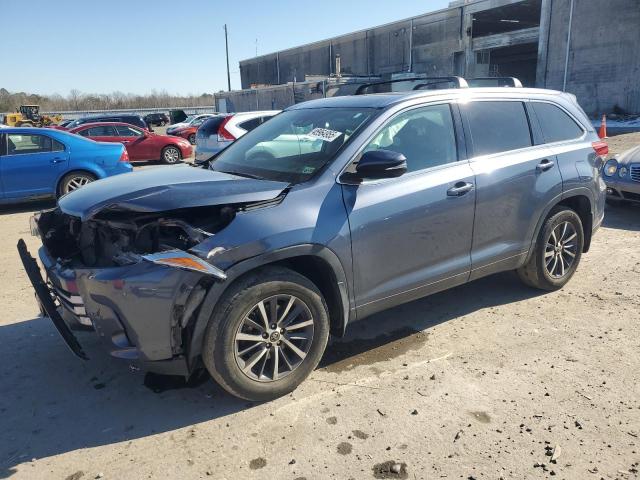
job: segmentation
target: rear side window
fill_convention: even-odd
[[[576,139],[582,136],[584,131],[568,114],[558,107],[552,104],[539,102],[532,102],[531,104],[537,117],[546,143],[551,143]]]
[[[52,139],[43,135],[35,135],[7,134],[7,153],[10,155],[31,154],[48,152],[52,151]]]
[[[258,117],[238,124],[238,127],[242,128],[248,132],[256,128],[262,123],[262,118]]]
[[[60,142],[54,139],[52,141],[52,151],[56,152],[57,151],[63,151],[65,150],[65,146]]]
[[[509,151],[532,146],[532,139],[528,119],[522,102],[496,101],[480,101],[468,103],[465,108],[473,142],[474,156],[486,155]]]
[[[209,137],[209,136],[217,134],[220,126],[227,117],[222,116],[218,116],[220,117],[215,117],[207,119],[199,128],[197,132],[199,136],[204,136]]]

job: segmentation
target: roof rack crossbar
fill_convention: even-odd
[[[455,76],[448,76],[446,77],[415,77],[401,78],[377,82],[366,83],[359,86],[354,95],[362,95],[366,89],[374,86],[406,82],[418,81],[429,82],[420,84],[414,87],[413,90],[417,90],[426,86],[433,85],[440,83],[453,83],[457,86],[454,88],[468,88],[468,84],[464,78]],[[429,81],[434,80],[434,83]]]
[[[503,87],[524,88],[521,82],[518,78],[514,77],[476,77],[469,80],[472,84],[475,81],[494,81],[500,83],[500,82],[504,84]]]

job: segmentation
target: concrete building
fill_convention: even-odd
[[[586,111],[591,114],[608,113],[614,111],[640,113],[640,0],[462,0],[453,3],[446,9],[250,59],[240,62],[242,89],[248,89],[256,85],[279,85],[302,81],[310,77],[327,77],[335,75],[397,77],[408,72],[433,76],[460,75],[468,78],[483,76],[516,76],[526,85],[563,90],[576,94]]]

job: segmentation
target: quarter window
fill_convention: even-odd
[[[418,108],[402,114],[393,119],[388,125],[384,127],[366,147],[364,151],[377,150],[388,150],[403,154],[407,158],[408,172],[421,170],[457,161],[457,153],[455,131],[450,106],[446,104]]]
[[[522,102],[496,101],[479,101],[469,103],[464,107],[466,112],[473,143],[474,156],[486,155],[509,151],[532,146],[532,139],[528,119]]]
[[[570,116],[557,106],[548,103],[536,102],[532,102],[531,104],[538,119],[546,143],[551,143],[576,139],[581,137],[584,131]]]

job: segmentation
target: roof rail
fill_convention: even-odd
[[[472,87],[504,87],[523,88],[521,81],[517,78],[513,77],[477,77],[468,80],[469,86]]]
[[[394,79],[386,81],[373,82],[360,85],[357,89],[354,95],[360,95],[364,94],[366,89],[371,87],[390,84],[406,82],[423,82],[413,87],[412,90],[416,90],[427,89],[432,86],[444,83],[451,83],[455,85],[454,88],[466,88],[469,86],[467,82],[464,78],[455,76],[437,77],[419,77],[411,77]]]

